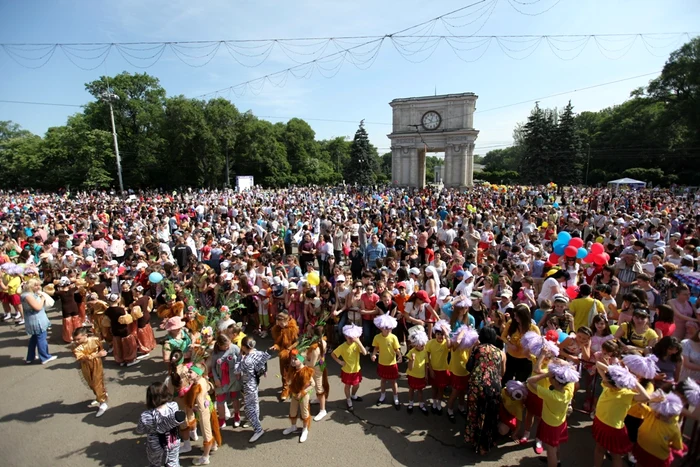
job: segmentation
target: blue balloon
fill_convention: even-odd
[[[152,272],[149,276],[149,281],[154,284],[160,283],[164,278],[161,273],[156,272]]]
[[[565,339],[569,337],[569,335],[565,332],[561,330],[557,330],[559,335],[559,343],[563,342]]]
[[[583,259],[584,258],[588,255],[588,251],[585,248],[581,247],[578,250],[576,257],[579,259]]]
[[[553,252],[559,256],[560,256],[564,255],[566,246],[566,244],[555,242],[553,246]]]
[[[554,208],[559,208],[559,206],[558,202],[555,201],[552,205]]]
[[[562,243],[566,246],[572,238],[569,232],[564,231],[557,233],[557,241],[558,243]]]

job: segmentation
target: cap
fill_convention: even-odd
[[[419,290],[419,291],[415,293],[416,298],[419,299],[424,302],[429,302],[429,297],[426,291],[422,290]]]
[[[445,287],[441,287],[443,288],[440,288],[438,294],[438,298],[439,300],[443,300],[450,295],[450,291],[449,288]]]
[[[512,298],[512,292],[510,289],[506,289],[502,291],[500,295],[502,297]]]
[[[460,279],[464,277],[465,273],[465,271],[460,269],[455,272],[455,277]]]
[[[345,276],[341,274],[342,275],[340,275],[336,278],[336,282],[344,282],[346,281]]]
[[[289,290],[298,290],[298,287],[296,283],[292,282],[291,282],[288,287]]]
[[[477,291],[473,291],[470,295],[471,298],[474,299],[480,299],[484,296],[483,295],[481,292]]]
[[[409,269],[409,273],[412,274],[416,275],[420,275],[420,270],[418,268],[414,267]]]
[[[405,282],[401,281],[396,284],[396,288],[407,288],[407,286]]]

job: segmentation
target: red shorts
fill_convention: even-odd
[[[671,455],[665,460],[660,459],[643,449],[639,444],[635,444],[632,450],[632,452],[637,461],[636,465],[640,467],[670,467],[672,463],[673,456]]]
[[[420,390],[424,389],[427,385],[426,378],[418,378],[408,375],[408,383],[410,388],[416,390]]]
[[[229,400],[235,400],[238,398],[238,394],[237,390],[232,392],[220,394],[216,394],[215,398],[217,403],[223,403],[228,401]]]
[[[449,371],[445,370],[434,370],[434,377],[429,377],[429,384],[436,388],[444,388],[449,385],[450,375]]]
[[[386,380],[395,380],[399,378],[398,365],[399,364],[387,365],[378,364],[377,371],[379,378]]]
[[[556,428],[549,425],[542,420],[539,420],[536,437],[545,444],[556,447],[560,444],[568,441],[568,433],[566,420]]]
[[[6,295],[8,295],[4,292],[0,292],[0,300],[1,302],[5,302],[6,298]]]
[[[506,425],[512,432],[516,429],[518,421],[516,417],[509,413],[503,405],[501,405],[499,411],[499,418],[500,422]]]
[[[525,402],[525,406],[528,412],[528,413],[532,414],[536,417],[541,418],[543,405],[543,401],[537,394],[532,392],[528,392]]]
[[[8,295],[10,294],[5,294],[5,296],[3,299],[4,302],[14,306],[19,306],[21,303],[21,296],[18,294]]]
[[[626,427],[623,427],[619,429],[612,427],[602,422],[596,417],[594,421],[592,429],[594,441],[612,454],[619,455],[623,455],[629,453],[632,449],[633,446],[629,439]]]
[[[362,376],[361,371],[354,373],[349,374],[341,370],[341,382],[348,385],[354,386],[359,385],[362,380]]]
[[[453,390],[458,391],[462,391],[466,390],[468,385],[469,379],[469,375],[463,376],[459,376],[451,373],[450,378],[450,384]]]

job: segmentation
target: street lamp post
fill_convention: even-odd
[[[124,193],[124,188],[123,184],[121,162],[119,151],[118,142],[115,123],[112,102],[112,100],[118,100],[119,96],[111,92],[107,91],[102,93],[101,98],[108,103],[110,111],[113,138],[115,150],[120,193]]]

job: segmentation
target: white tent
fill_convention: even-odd
[[[629,178],[623,178],[607,182],[608,187],[612,187],[616,189],[625,188],[633,188],[631,189],[645,188],[646,184],[645,182]]]

